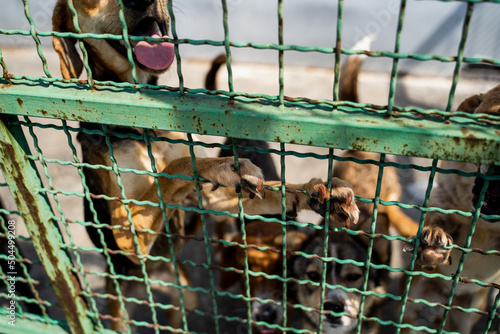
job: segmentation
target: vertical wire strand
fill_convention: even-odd
[[[130,232],[133,237],[133,243],[135,246],[137,255],[140,260],[140,264],[141,272],[144,278],[144,283],[147,288],[150,284],[149,281],[149,277],[147,272],[145,263],[144,258],[147,254],[142,254],[138,240],[137,234],[129,205],[126,201],[123,204],[127,213],[127,219],[130,224]],[[127,198],[124,186],[121,180],[121,176],[116,159],[115,159],[113,146],[109,137],[107,127],[105,124],[101,124],[101,128],[105,135],[105,142],[108,148],[109,152],[109,156],[112,166],[112,171],[116,178],[117,185],[120,192],[120,198],[124,200],[128,199]],[[153,306],[152,311],[153,315],[153,319],[157,324],[157,317],[155,308]],[[155,333],[159,330],[155,325]],[[149,302],[152,303],[151,299]]]
[[[69,226],[66,220],[65,214],[58,196],[57,193],[53,193],[53,198],[56,204],[58,212],[61,216],[61,222],[65,229],[66,234],[69,238],[70,246],[73,250],[73,255],[79,269],[74,268],[74,271],[80,274],[84,282],[86,292],[90,294],[90,287],[86,273],[83,269],[84,267],[80,255],[76,250],[76,246],[73,235],[69,229]],[[33,126],[29,117],[25,116],[24,118],[28,126],[30,136],[33,140],[33,144],[38,154],[38,158],[43,170],[44,174],[48,181],[49,190],[55,190],[52,177],[48,171],[48,167],[38,141],[38,136],[34,133]],[[92,307],[93,307],[95,317],[92,318],[93,323],[97,325],[100,328],[104,328],[97,314],[97,305],[94,298],[90,298]]]
[[[28,0],[23,0],[24,8],[24,12],[30,26],[30,33],[32,37],[35,42],[38,55],[42,63],[43,70],[45,74],[48,78],[52,78],[52,76],[48,68],[47,61],[43,53],[40,40],[38,36],[36,31],[34,22],[30,14]]]
[[[131,68],[131,72],[133,83],[138,84],[139,80],[137,76],[137,68],[133,59],[132,47],[129,39],[128,28],[125,17],[124,12],[124,6],[122,0],[116,0],[119,8],[118,16],[122,26],[122,39],[126,49],[127,53],[127,59]]]
[[[179,91],[182,98],[185,94],[184,87],[184,81],[182,71],[182,66],[180,52],[179,50],[180,48],[178,43],[176,43],[178,40],[178,36],[176,26],[176,20],[175,15],[173,9],[173,0],[167,1],[167,6],[170,18],[171,24],[171,28],[174,45],[174,53],[176,58],[177,72],[179,83]]]
[[[247,313],[248,333],[251,334],[252,332],[252,324],[251,303],[251,299],[249,279],[248,251],[248,245],[246,237],[246,226],[242,198],[242,194],[241,190],[238,194],[238,217],[241,223],[241,228],[242,238],[244,253],[244,267],[245,293],[247,308]],[[234,163],[236,172],[240,175],[239,158],[237,143],[237,139],[234,139],[232,145],[232,149],[234,157]]]
[[[73,161],[77,162],[79,161],[77,155],[76,149],[73,144],[71,136],[68,130],[67,124],[67,120],[62,120],[63,131],[67,138],[69,146],[72,152]],[[80,255],[75,256],[80,270],[80,273],[83,277],[86,289],[84,290],[92,297],[90,286],[86,277],[83,264],[81,262]],[[99,317],[99,313],[95,299],[96,298],[90,298],[92,308],[94,311],[96,323],[99,330],[103,330],[104,328],[102,323]],[[64,215],[63,211],[60,208],[60,204],[58,201],[58,208],[61,214],[62,220],[67,230],[69,227],[65,222]],[[68,230],[67,233],[70,237],[70,241],[73,247],[74,245],[73,236],[70,234]],[[81,167],[78,167],[79,173],[84,173],[81,171]],[[56,200],[56,196],[54,193],[54,197]],[[75,251],[75,255],[79,253]]]
[[[339,101],[340,79],[340,68],[342,49],[342,44],[341,40],[342,36],[343,18],[343,0],[339,0],[337,10],[337,21],[336,38],[334,72],[333,97],[333,101]],[[336,105],[332,106],[335,110]]]
[[[0,48],[0,66],[2,66],[3,76],[3,77],[7,82],[8,84],[12,84],[8,70],[8,68],[6,64],[3,56],[2,53],[1,46]]]
[[[330,217],[330,203],[331,201],[330,196],[332,189],[333,169],[334,149],[329,147],[328,164],[328,181],[327,186],[329,195],[326,199],[325,203],[326,209],[324,219],[324,225],[323,229],[324,233],[323,244],[323,258],[322,275],[320,287],[320,301],[319,320],[317,334],[321,334],[323,330],[324,304],[326,289],[327,266],[327,262],[323,259],[328,256],[329,233]]]
[[[398,57],[393,59],[393,64],[391,72],[390,85],[389,96],[388,100],[387,115],[392,115],[392,111],[394,104],[395,94],[397,81],[398,67],[399,61]],[[398,20],[398,24],[397,28],[395,45],[394,50],[394,54],[399,54],[400,50],[401,38],[404,21],[406,8],[406,0],[401,0],[400,10]]]
[[[284,53],[283,49],[278,51],[279,73],[279,105],[282,106],[284,105]],[[284,42],[283,37],[283,23],[284,25],[283,18],[283,0],[278,0],[278,34],[279,46],[283,46]]]
[[[210,249],[210,239],[205,214],[200,214],[202,222],[203,230],[203,234],[205,247],[205,251],[207,258],[207,265],[209,269],[209,277],[211,290],[213,309],[213,315],[215,323],[215,328],[216,334],[220,333],[219,317],[218,313],[217,294],[213,272],[211,268],[212,266],[212,261]],[[196,156],[194,150],[194,145],[189,145],[189,149],[191,158],[191,164],[193,171],[193,175],[196,188],[196,192],[198,200],[198,206],[200,210],[203,210],[203,199],[201,193],[200,182],[198,173],[196,165]],[[188,133],[188,139],[191,144],[194,143],[193,139],[192,134]]]
[[[232,59],[230,45],[230,34],[228,20],[228,9],[226,0],[221,0],[222,4],[223,14],[224,41],[226,57],[226,64],[228,75],[228,86],[230,94],[231,100],[233,97],[234,89],[234,85],[232,69]]]
[[[181,286],[177,261],[177,256],[172,238],[172,232],[170,228],[170,222],[167,217],[166,212],[165,202],[163,198],[161,187],[157,176],[155,174],[154,178],[154,182],[157,189],[157,195],[159,199],[159,204],[162,214],[162,218],[165,223],[165,229],[169,245],[169,249],[172,263],[174,267],[174,274],[177,286]],[[144,130],[143,137],[145,143],[146,143],[148,155],[151,163],[151,169],[153,173],[157,174],[158,172],[153,152],[152,151],[151,140],[148,132]],[[178,291],[180,298],[181,310],[184,330],[188,332],[188,326],[186,312],[184,303],[183,292],[180,287]],[[146,283],[147,292],[151,303],[153,300],[152,293],[150,285]],[[155,310],[153,313],[155,323],[157,323],[156,312]],[[159,330],[156,326],[154,331],[159,333]],[[152,312],[154,308],[152,307]]]
[[[372,262],[372,258],[374,242],[374,238],[370,237],[368,244],[367,255],[365,266],[365,270],[363,283],[361,293],[361,298],[359,308],[357,328],[357,333],[362,333],[362,327],[364,316],[363,312],[366,299],[366,292],[368,288],[368,282],[370,271],[370,267]],[[373,205],[372,216],[370,226],[370,235],[374,235],[376,232],[376,227],[378,212],[378,207],[380,203],[380,195],[383,179],[384,165],[386,156],[383,152],[380,156],[379,162],[381,163],[378,171],[377,182],[375,194],[373,201]]]
[[[493,304],[490,309],[489,315],[487,323],[483,332],[483,334],[487,334],[491,328],[493,322],[495,317],[496,311],[500,306],[500,293],[498,288],[497,287],[497,292],[494,303]]]
[[[78,44],[83,56],[83,61],[85,70],[86,70],[89,88],[93,89],[95,84],[94,81],[91,68],[90,69],[88,53],[82,38],[78,38]],[[81,34],[82,32],[80,28],[78,18],[78,14],[75,8],[72,0],[68,0],[68,7],[71,13],[72,17],[72,22],[76,33]]]
[[[455,292],[460,279],[460,275],[463,269],[464,263],[468,252],[463,252],[458,264],[458,266],[455,274],[454,274],[451,288],[443,315],[441,321],[440,325],[438,329],[438,333],[442,333],[450,310]],[[489,184],[489,180],[485,177],[484,181],[473,216],[468,234],[466,238],[465,243],[463,247],[467,249],[470,247],[475,229],[480,216],[480,212],[483,205],[486,192]],[[493,173],[494,166],[490,165],[487,175],[492,175]]]
[[[48,324],[52,319],[48,315],[46,306],[46,302],[41,299],[38,292],[35,288],[34,284],[35,280],[31,276],[25,263],[24,262],[18,247],[14,247],[16,265],[20,265],[22,272],[21,276],[26,277],[26,281],[29,286],[30,290],[35,298],[36,303],[40,308],[44,319]],[[9,286],[9,284],[6,277],[12,273],[4,272],[2,266],[0,266],[0,280],[5,286]],[[4,231],[8,231],[4,218],[3,213],[8,210],[1,209],[0,212],[0,230]],[[20,304],[15,305],[20,309],[20,314],[24,313]],[[26,297],[15,296],[20,300],[27,299]],[[22,278],[16,276],[16,281]],[[29,301],[29,304],[34,304],[34,301]],[[7,257],[7,254],[3,254],[1,255]],[[15,271],[16,269],[16,275],[18,271],[16,266]],[[18,239],[19,235],[14,238]],[[7,238],[7,234],[6,236],[1,238]],[[9,248],[9,256],[11,254]]]
[[[408,270],[409,272],[413,271],[415,267],[418,254],[418,250],[420,246],[420,238],[424,224],[427,213],[426,211],[422,211],[416,236],[415,237],[415,242],[414,251],[411,258]],[[433,158],[432,165],[427,184],[424,201],[422,205],[423,208],[428,208],[430,196],[433,188],[434,182],[436,176],[438,160]],[[407,300],[408,302],[410,288],[413,277],[412,275],[408,275],[408,277],[405,283],[402,298],[400,312],[399,310],[398,324],[401,325],[403,321]],[[396,334],[397,334],[401,331],[401,327],[399,325],[396,329]]]
[[[120,309],[124,315],[126,314],[126,310],[123,296],[119,287],[119,283],[116,277],[117,275],[109,253],[107,248],[103,248],[103,253],[109,272],[108,278],[111,282],[117,294],[117,298],[120,305]],[[97,211],[95,209],[94,204],[90,196],[90,191],[88,187],[85,175],[81,166],[78,166],[77,169],[78,174],[80,177],[84,192],[84,199],[89,205],[89,209],[92,213],[93,221],[96,225],[100,223],[98,217]],[[69,146],[72,152],[73,160],[75,163],[80,164],[80,160],[77,153],[76,147],[74,146],[72,138],[68,130],[67,121],[63,119],[63,129],[67,136]],[[95,228],[98,234],[101,245],[106,245],[104,235],[101,228]],[[125,322],[126,326],[129,324]]]
[[[287,274],[288,270],[287,265],[287,234],[286,223],[282,225],[282,264],[283,268],[282,273],[282,277],[284,278],[283,285],[282,308],[283,306],[283,325],[285,328],[288,327],[287,305]],[[282,209],[281,218],[283,222],[286,222],[287,217],[286,216],[286,168],[285,164],[286,158],[285,151],[285,143],[280,143],[280,148],[281,154],[280,158],[281,170],[281,207]]]
[[[474,7],[474,3],[468,3],[463,25],[462,29],[462,33],[458,51],[457,58],[455,65],[451,88],[450,89],[446,111],[451,111],[453,104],[455,94],[458,83],[461,67],[463,62],[465,45],[466,44],[469,28]]]

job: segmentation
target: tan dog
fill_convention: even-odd
[[[93,201],[85,200],[85,220],[113,226],[113,230],[88,227],[89,234],[96,245],[103,248],[102,238],[108,249],[125,251],[126,256],[118,253],[109,254],[114,272],[142,277],[142,265],[146,266],[147,276],[157,276],[171,282],[176,280],[174,273],[174,262],[144,260],[145,255],[161,255],[169,258],[175,255],[182,245],[180,238],[168,238],[164,232],[167,227],[174,236],[185,234],[185,212],[178,209],[166,208],[162,211],[159,206],[140,205],[135,202],[123,203],[128,199],[161,203],[157,193],[160,188],[163,201],[170,205],[197,205],[195,182],[191,179],[158,177],[158,187],[151,176],[122,172],[117,175],[113,170],[101,168],[84,168],[85,185]],[[149,153],[154,156],[155,170],[172,175],[181,174],[190,177],[194,176],[188,145],[174,145],[164,141],[151,141],[151,152],[144,140],[133,138],[162,137],[174,139],[187,139],[187,134],[167,131],[147,131],[143,129],[115,126],[103,128],[100,124],[81,123],[82,131],[77,136],[82,146],[83,162],[93,165],[114,167],[127,168],[143,171],[154,171]],[[236,171],[234,158],[204,158],[202,152],[197,152],[196,164],[198,175],[212,183],[212,189],[202,189],[204,208],[235,213],[239,212],[237,191],[244,190],[250,193],[250,198],[244,197],[244,211],[250,214],[281,213],[281,193],[265,189],[261,170],[244,158],[239,160],[239,171]],[[330,195],[320,179],[314,179],[306,184],[288,185],[287,210],[294,215],[301,210],[310,209],[331,195],[331,212],[332,221],[340,220],[344,222],[357,221],[358,211],[351,188],[346,182],[336,179]],[[83,43],[89,55],[89,64],[94,80],[132,81],[131,67],[126,56],[125,44],[121,40],[85,38]],[[167,2],[163,0],[135,1],[123,0],[125,19],[130,36],[167,37],[168,28]],[[73,0],[82,33],[111,34],[122,34],[122,26],[119,17],[119,8],[115,0]],[[167,70],[173,60],[173,45],[167,42],[157,43],[130,40],[139,83],[157,84],[157,76]],[[54,37],[54,47],[60,57],[62,74],[65,79],[80,77],[83,65],[76,47],[77,39]],[[77,32],[67,1],[58,0],[53,15],[53,30],[61,32]],[[107,299],[113,320],[113,330],[126,331],[124,320],[126,316],[117,299]],[[144,284],[131,281],[120,283],[126,297],[131,294],[137,296],[140,289],[144,290]],[[184,306],[189,310],[196,307],[197,301],[194,291],[184,291]],[[169,316],[171,326],[178,329],[181,325],[180,313],[171,309]],[[180,303],[179,291],[171,286],[168,292],[172,297],[172,304],[178,307]],[[179,265],[179,283],[184,286],[189,285],[189,281]],[[111,294],[116,295],[116,284],[108,277],[108,290]],[[306,189],[312,196],[307,196],[292,189]],[[250,200],[256,196],[265,200]],[[113,200],[106,200],[102,195],[109,196]]]
[[[283,300],[283,281],[262,276],[260,272],[269,275],[283,276],[283,258],[282,254],[283,244],[282,224],[259,221],[249,222],[245,226],[247,244],[249,248],[245,250],[239,246],[230,246],[223,249],[220,264],[221,268],[235,268],[243,271],[245,267],[245,252],[247,253],[248,263],[248,269],[255,273],[259,273],[259,276],[249,275],[248,284],[252,301],[251,305],[252,321],[252,333],[267,334],[282,332],[259,322],[264,322],[270,325],[283,325],[283,308],[281,304]],[[221,270],[220,285],[222,289],[227,289],[239,281],[243,292],[246,288],[244,274],[231,270]],[[305,233],[294,231],[287,231],[287,251],[294,251],[299,249],[307,237]],[[230,241],[243,244],[241,232]],[[250,247],[267,247],[266,251]],[[266,303],[261,300],[273,300]]]
[[[432,270],[437,267],[437,272],[449,276],[455,274],[462,252],[455,248],[451,249],[442,247],[454,245],[463,247],[470,229],[472,218],[454,214],[443,214],[436,212],[429,212],[426,217],[425,226],[421,234],[417,262],[423,269]],[[437,174],[436,183],[430,197],[429,207],[459,210],[465,212],[474,212],[485,180],[479,177],[466,177],[453,173],[447,174]],[[491,166],[495,179],[490,181],[484,196],[484,203],[469,248],[485,251],[500,249],[500,225],[498,220],[486,220],[482,215],[500,215],[500,166]],[[487,284],[500,284],[500,257],[493,255],[486,255],[473,251],[466,256],[461,277],[478,280]],[[410,298],[420,298],[446,305],[452,282],[436,278],[432,279],[414,276],[410,292]],[[474,283],[459,283],[452,301],[452,307],[476,308],[482,311],[486,309],[490,289]],[[457,110],[472,113],[483,113],[500,116],[500,85],[485,93],[472,96],[460,104]],[[431,307],[420,304],[408,303],[404,321],[414,325],[423,325],[432,328],[439,328],[444,311],[441,307]],[[470,313],[452,309],[446,319],[445,330],[470,333],[480,314],[474,312]],[[486,173],[487,167],[469,163],[442,161],[438,167],[448,170],[458,170],[471,173],[477,172]],[[408,252],[414,252],[414,244],[408,243],[404,249]]]
[[[339,161],[335,163],[333,175],[338,178],[346,180],[351,184],[356,195],[366,199],[373,199],[375,196],[379,167],[371,163],[362,164],[352,161]],[[383,217],[388,224],[386,227],[381,227],[383,231],[389,232],[389,228],[394,228],[398,235],[408,238],[414,236],[418,229],[418,225],[414,220],[404,213],[402,209],[396,205],[383,205],[379,203],[378,208],[378,215]],[[389,167],[384,167],[380,195],[380,199],[384,201],[400,201],[401,197],[401,184],[395,168]],[[369,203],[364,203],[359,201],[357,204],[360,210],[360,217],[359,222],[353,229],[369,232],[373,209],[373,204]],[[348,151],[344,153],[343,157],[350,157],[365,161],[371,160],[375,162],[379,161],[379,154],[359,151]]]

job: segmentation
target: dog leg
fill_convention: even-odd
[[[418,250],[417,264],[421,264],[425,270],[434,270],[436,266],[445,264],[449,265],[453,262],[450,256],[451,249],[442,248],[445,246],[450,246],[453,244],[453,240],[451,236],[438,227],[425,226],[421,235],[421,243]],[[403,251],[410,253],[414,251],[414,243],[404,243],[403,247]]]
[[[121,304],[117,297],[117,293],[111,278],[107,277],[106,284],[108,293],[114,296],[114,298],[108,298],[107,301],[108,309],[112,318],[111,328],[115,331],[122,333],[127,332],[127,328],[124,323],[125,313],[130,316],[132,316],[136,307],[135,303],[126,304],[125,308],[126,308],[125,312],[122,310]],[[146,290],[144,283],[131,281],[121,281],[119,287],[125,297],[140,299],[144,295]]]
[[[294,218],[301,210],[312,210],[324,216],[326,211],[326,199],[330,196],[330,210],[329,208],[330,221],[342,224],[348,226],[352,223],[357,223],[359,216],[359,210],[354,200],[354,194],[350,185],[345,181],[335,178],[332,181],[332,190],[328,195],[327,184],[320,179],[314,178],[307,183],[303,184],[286,184],[285,201],[287,216]],[[263,190],[264,200],[252,200],[253,196],[245,197],[242,200],[244,212],[251,215],[281,214],[282,210],[282,201],[281,192],[268,189],[270,187],[281,187],[280,181],[267,181]],[[203,189],[203,195],[205,200],[204,207],[215,211],[228,211],[234,214],[239,212],[238,199],[234,192],[225,188],[219,188],[214,191]],[[307,191],[310,195],[304,194],[301,190]]]
[[[379,207],[380,212],[382,212],[386,214],[388,218],[390,226],[395,228],[398,234],[406,238],[410,238],[416,235],[419,225],[411,218],[404,213],[398,206],[394,205],[384,206],[381,208]]]
[[[181,308],[181,300],[179,292],[179,288],[171,287],[166,288],[166,293],[170,296],[171,300],[171,305],[175,306],[175,308],[170,308],[165,311],[167,317],[169,321],[170,326],[176,329],[182,329],[182,315],[180,310]],[[198,292],[186,289],[183,289],[183,300],[185,309],[188,313],[194,310],[198,307],[198,300],[197,293]],[[178,265],[178,272],[179,276],[180,284],[184,286],[191,286],[187,273],[182,265]],[[173,265],[168,269],[173,275]]]
[[[261,170],[246,159],[239,159],[239,175],[234,166],[234,158],[205,158],[196,160],[196,165],[199,177],[208,180],[212,184],[214,189],[222,185],[234,188],[239,192],[243,188],[251,193],[252,197],[257,196],[262,198],[263,178]],[[133,203],[129,203],[129,208],[136,233],[137,243],[139,247],[140,254],[148,254],[158,235],[154,233],[161,230],[165,224],[160,208],[147,205],[140,205]],[[113,233],[118,245],[123,251],[134,254],[138,254],[137,246],[134,240],[134,235],[130,229],[131,222],[124,204],[119,201],[111,201],[110,206],[112,225],[120,225],[122,229],[114,229]],[[163,201],[169,204],[180,204],[195,191],[195,185],[194,180],[187,180],[180,178],[171,178],[159,177],[158,181]],[[183,175],[191,178],[194,174],[191,166],[191,157],[173,160],[162,172],[171,175]],[[153,183],[138,200],[159,203],[157,183]],[[176,210],[166,209],[166,219],[170,219]],[[128,256],[133,262],[138,263],[139,259],[134,256]],[[236,197],[232,189],[233,197]]]

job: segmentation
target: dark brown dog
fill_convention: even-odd
[[[427,270],[434,270],[448,276],[455,274],[462,252],[455,248],[442,248],[453,244],[463,247],[470,229],[472,218],[454,214],[443,214],[436,212],[430,212],[426,215],[425,225],[420,238],[420,246],[417,251],[417,263]],[[431,194],[429,206],[444,209],[460,210],[464,212],[474,212],[484,183],[484,178],[461,176],[455,173],[437,174],[436,183]],[[486,220],[483,215],[500,215],[500,166],[492,166],[493,174],[496,178],[490,181],[484,196],[484,203],[469,248],[484,251],[500,249],[500,225],[498,220]],[[457,306],[485,310],[490,289],[476,284],[458,284],[452,303],[453,308],[447,316],[445,330],[469,333],[480,316],[477,312],[468,313],[455,309]],[[485,255],[480,252],[470,252],[466,257],[460,277],[478,280],[487,284],[500,284],[500,257],[492,255]],[[432,279],[414,276],[409,297],[446,304],[451,287],[451,282],[436,278]],[[500,85],[485,93],[472,96],[460,104],[457,110],[476,114],[483,113],[493,115],[500,115]],[[424,325],[434,329],[439,327],[443,313],[443,308],[408,303],[404,321],[414,325]],[[477,172],[486,173],[487,166],[461,162],[441,161],[439,167],[449,170],[458,170],[471,173]],[[414,252],[414,244],[406,243],[404,249],[408,252]]]
[[[178,209],[161,209],[157,206],[139,205],[133,202],[125,205],[123,199],[132,199],[159,203],[158,188],[165,203],[188,205],[196,202],[194,181],[177,178],[173,179],[158,177],[159,189],[153,177],[131,173],[119,173],[122,189],[115,172],[102,168],[85,168],[85,186],[94,199],[85,203],[85,220],[114,226],[114,230],[89,228],[89,233],[96,246],[102,246],[103,237],[109,250],[123,250],[127,255],[111,254],[115,272],[142,276],[141,266],[145,264],[148,275],[168,276],[170,281],[174,280],[173,262],[143,260],[144,255],[172,256],[171,247],[176,253],[182,245],[180,238],[174,238],[171,246],[164,232],[166,218],[171,234],[184,234],[185,213]],[[267,198],[263,201],[244,198],[244,211],[250,214],[281,213],[281,197],[279,192],[265,190],[261,170],[244,158],[239,160],[240,172],[235,170],[233,157],[223,158],[203,158],[203,152],[197,152],[197,174],[213,183],[212,191],[206,187],[202,191],[206,209],[239,212],[238,199],[234,190],[246,190],[252,197]],[[130,134],[142,136],[158,136],[176,139],[187,139],[187,134],[167,131],[147,131],[141,129],[109,126],[104,130],[100,124],[81,123],[82,132],[78,136],[82,148],[83,162],[93,165],[113,166],[110,149],[118,167],[147,171],[154,170],[145,141],[130,138]],[[329,195],[321,180],[314,179],[304,185],[289,185],[290,189],[304,189],[313,194],[313,198],[297,192],[287,194],[287,209],[294,214],[332,195],[332,220],[356,221],[358,210],[353,200],[353,194],[348,184],[340,180],[334,180],[334,188]],[[122,40],[84,38],[83,43],[89,55],[89,64],[94,80],[132,81],[131,66],[127,58],[125,45]],[[168,30],[167,2],[163,0],[123,0],[125,21],[130,36],[166,37]],[[82,33],[111,34],[122,34],[122,25],[119,19],[119,7],[114,0],[73,0],[74,7],[78,15],[78,25]],[[157,76],[167,70],[173,60],[173,45],[167,42],[157,43],[130,40],[139,83],[157,83]],[[151,141],[151,152],[155,157],[155,169],[171,175],[180,174],[190,177],[193,173],[188,145],[172,145],[164,141]],[[83,65],[76,48],[77,39],[54,37],[54,47],[60,57],[63,79],[76,78],[81,74]],[[53,30],[61,32],[77,32],[67,1],[58,0],[53,15]],[[113,329],[121,331],[125,330],[123,309],[117,300],[109,299],[110,312],[113,318]],[[191,291],[184,291],[184,304],[188,310],[196,307],[197,301],[195,293]],[[122,288],[135,296],[145,285],[135,282],[122,282]],[[171,326],[178,329],[181,325],[180,312],[171,311],[169,317]],[[171,288],[172,304],[179,306],[179,290]],[[189,281],[180,267],[179,278],[181,285],[189,285]],[[116,294],[114,282],[108,279],[108,289],[112,294]],[[105,195],[117,200],[104,200],[101,195]]]

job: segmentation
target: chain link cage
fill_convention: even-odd
[[[223,40],[200,40],[178,37],[176,1],[168,1],[171,38],[147,38],[130,35],[124,15],[131,1],[117,0],[121,34],[96,34],[82,31],[74,0],[67,0],[76,32],[40,30],[31,16],[31,1],[22,0],[27,29],[0,28],[2,38],[32,38],[43,73],[37,76],[23,71],[20,56],[10,56],[11,49],[0,46],[0,103],[1,217],[0,333],[109,333],[117,331],[140,333],[335,333],[398,332],[467,333],[467,328],[448,330],[453,315],[474,321],[472,333],[499,333],[499,276],[464,276],[471,256],[486,263],[485,268],[499,267],[499,246],[475,247],[474,238],[496,238],[494,232],[476,237],[481,223],[500,219],[499,215],[480,211],[489,185],[500,181],[500,175],[491,169],[461,170],[441,164],[444,160],[494,166],[500,164],[500,116],[455,111],[457,87],[465,68],[487,66],[493,73],[500,64],[500,57],[468,57],[463,53],[471,35],[471,23],[480,6],[500,7],[499,1],[438,1],[444,6],[461,5],[460,40],[451,55],[401,52],[403,29],[417,28],[405,22],[406,11],[424,2],[394,1],[397,12],[393,46],[379,51],[343,47],[345,1],[335,1],[336,13],[329,19],[337,24],[329,47],[284,44],[286,2],[276,1],[277,29],[266,34],[277,34],[277,43],[236,42],[230,38],[231,14],[226,0],[221,0]],[[265,186],[266,191],[278,193],[283,198],[278,215],[248,214],[242,205],[247,193],[236,195],[238,211],[206,209],[195,161],[201,156],[217,156],[222,150],[230,153],[238,170],[238,157],[270,156],[277,166],[277,183]],[[348,181],[374,186],[365,193],[353,190],[366,225],[334,226],[315,213],[290,217],[286,203],[287,192],[315,196],[305,188],[292,189],[288,186],[320,177],[331,191],[336,168],[344,162],[360,173]],[[123,227],[99,220],[94,200],[160,208],[165,225],[161,230],[142,230],[163,240],[170,251],[168,256],[140,253],[133,265],[121,265],[114,259],[132,254],[108,244],[104,234]],[[395,102],[402,76],[399,69],[403,61],[444,64],[453,67],[444,108],[399,106]],[[436,212],[452,220],[468,219],[465,242],[442,247],[455,251],[453,271],[426,271],[420,266],[417,252],[427,216]],[[341,100],[340,72],[342,59],[357,56],[390,62],[386,104]],[[285,55],[293,53],[329,56],[330,68],[324,70],[330,84],[329,98],[285,94],[287,73],[294,68],[285,65]],[[198,65],[181,55],[184,46],[208,46],[224,52],[228,89],[188,88],[185,81],[189,67]],[[153,84],[140,81],[131,41],[172,42],[175,54],[174,67],[170,74],[178,84]],[[123,42],[131,70],[131,82],[97,80],[91,68],[90,53],[83,41],[91,39]],[[231,53],[248,49],[255,53],[272,51],[277,55],[273,75],[256,75],[253,81],[266,86],[271,81],[277,94],[235,91],[238,64]],[[452,174],[460,179],[483,179],[479,200],[472,209],[442,207],[428,199],[436,187],[435,177]],[[62,79],[58,71],[58,59],[53,65],[52,37],[76,39],[83,60],[85,78]],[[194,175],[169,175],[158,169],[152,146],[165,143],[190,157]],[[117,163],[114,143],[120,140],[144,144],[148,168],[139,170]],[[191,202],[174,204],[163,201],[160,179],[196,180]],[[100,137],[108,151],[109,163],[95,164],[84,161],[77,137],[83,134]],[[158,187],[159,202],[126,197],[128,175],[145,175]],[[390,229],[380,230],[386,208],[397,208],[416,222],[414,237]],[[90,191],[87,170],[107,172],[116,178],[121,197]],[[403,196],[395,199],[383,197],[383,185],[393,173],[399,175]],[[357,313],[331,302],[331,295],[340,295],[357,305]],[[185,219],[184,229],[175,229],[175,217],[167,219],[167,209],[176,209]],[[412,287],[422,281],[436,281],[435,288],[412,295]],[[476,294],[488,295],[484,304],[462,304],[464,299],[472,300]],[[257,306],[269,305],[267,312],[279,312],[280,316],[254,315]],[[304,90],[313,69],[308,69],[297,85]],[[97,246],[86,235],[90,226],[101,244]],[[345,155],[345,150],[369,152],[374,155]],[[415,252],[403,253],[403,244],[415,244]],[[421,309],[411,321],[405,317],[414,307]],[[362,166],[367,166],[375,182],[370,184]],[[319,251],[311,250],[313,237],[319,238]],[[140,249],[132,218],[129,229]],[[79,126],[80,121],[97,125],[91,129]],[[265,148],[252,144],[257,140],[269,142]],[[260,259],[260,266],[252,265],[253,258]],[[83,216],[85,202],[90,216]],[[326,207],[336,199],[326,198]],[[490,43],[499,39],[496,31]],[[235,285],[226,281],[232,275]]]

